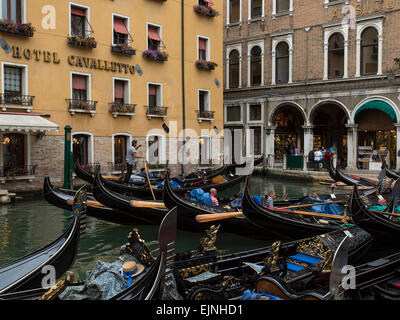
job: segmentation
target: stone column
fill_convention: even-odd
[[[302,127],[304,131],[304,155],[307,155],[307,157],[309,153],[313,148],[313,130],[314,126],[310,125],[312,126],[303,125]]]
[[[269,157],[270,161],[268,164],[269,167],[274,167],[274,145],[275,131],[276,127],[274,126],[268,126],[265,128],[266,132],[266,137],[265,142],[266,140],[265,149],[265,153],[268,160]]]
[[[357,129],[358,125],[356,124],[346,124],[347,129],[348,127],[347,142],[347,169],[351,169],[352,170],[357,169],[357,160],[358,156],[357,141]]]
[[[396,145],[395,156],[394,154],[396,161],[395,160],[396,165],[396,170],[399,170],[400,168],[400,158],[397,154],[400,149],[400,125],[399,123],[395,123],[397,124],[394,124],[396,128]]]

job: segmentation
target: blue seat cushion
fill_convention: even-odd
[[[315,264],[323,260],[320,258],[315,257],[304,254],[299,253],[299,254],[294,255],[289,257],[290,258],[297,261],[305,263],[310,264],[310,265]]]

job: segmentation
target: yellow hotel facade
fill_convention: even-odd
[[[2,0],[0,28],[1,91],[0,112],[0,136],[3,146],[0,151],[1,189],[12,191],[40,190],[45,176],[49,175],[57,186],[62,183],[64,171],[64,128],[71,126],[73,159],[84,165],[100,164],[104,174],[117,171],[124,166],[126,150],[134,138],[141,146],[139,155],[149,157],[148,148],[161,165],[170,159],[170,153],[177,154],[183,139],[190,138],[198,144],[198,163],[209,165],[212,151],[220,144],[223,127],[223,44],[222,3],[200,0],[181,1],[171,0],[110,0],[54,1]],[[170,168],[178,174],[183,165],[171,161]],[[179,138],[176,150],[170,149],[170,141]],[[149,148],[152,144],[159,147],[154,149]],[[193,165],[184,170],[195,169]]]

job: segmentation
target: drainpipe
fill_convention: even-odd
[[[186,124],[185,103],[185,71],[184,60],[185,62],[184,56],[185,58],[184,49],[185,51],[184,42],[184,0],[181,0],[181,56],[182,80],[182,119],[183,145],[184,146],[186,142]],[[183,177],[185,175],[184,170],[184,164],[185,148],[183,147],[182,150],[182,162],[181,167]]]
[[[71,130],[72,130],[71,126],[68,125],[64,127],[65,133],[65,139],[64,144],[65,142],[64,161],[64,183],[63,188],[66,189],[70,189],[71,187],[72,163],[71,140]]]

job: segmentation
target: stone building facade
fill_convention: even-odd
[[[225,11],[224,54],[225,62],[224,77],[225,89],[224,94],[225,128],[243,130],[256,127],[255,140],[257,152],[266,154],[269,166],[279,166],[293,147],[306,157],[311,149],[335,147],[340,165],[347,168],[374,169],[378,168],[378,159],[382,158],[383,150],[388,149],[387,161],[392,168],[400,168],[400,158],[396,155],[400,147],[400,73],[399,55],[400,39],[399,35],[400,3],[390,0],[303,1],[289,0],[225,0]]]

